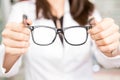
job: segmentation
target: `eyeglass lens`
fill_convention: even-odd
[[[41,27],[35,28],[32,32],[33,38],[36,43],[39,44],[47,44],[45,45],[52,43],[53,41],[56,37],[57,31],[54,29],[48,27],[44,27],[40,26]],[[73,44],[77,45],[75,44],[81,44],[85,42],[87,38],[87,33],[86,28],[78,27],[74,27],[70,28],[64,29],[64,37],[67,43],[75,45]]]

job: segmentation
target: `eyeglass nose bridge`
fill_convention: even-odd
[[[57,29],[57,34],[62,33],[63,35],[63,30],[61,29]]]

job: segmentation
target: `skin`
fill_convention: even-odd
[[[119,39],[120,39],[119,26],[115,24],[114,20],[110,18],[105,18],[100,22],[95,22],[95,25],[94,23],[93,28],[88,31],[92,38],[95,42],[97,46],[100,50],[102,53],[103,51],[103,54],[109,57],[113,57],[115,55],[112,55],[112,52],[114,52],[120,44]]]
[[[19,57],[27,52],[29,45],[30,30],[29,29],[25,27],[23,23],[8,23],[4,29],[2,33],[2,35],[3,41],[2,41],[5,46],[5,56],[3,66],[6,70],[6,74],[9,71],[14,64],[19,58]],[[96,22],[94,26],[93,27],[93,28],[88,31],[90,34],[93,40],[95,40],[96,45],[97,45],[101,52],[107,56],[112,57],[111,51],[115,50],[119,44],[119,39],[120,35],[118,31],[119,31],[119,26],[114,23],[113,19],[107,18],[106,18],[101,21],[102,22],[97,23]],[[52,6],[52,13],[59,18],[60,17],[64,14],[64,0],[48,0]],[[31,24],[33,23],[29,20],[27,20],[27,23]]]
[[[2,41],[2,42],[5,46],[5,56],[3,66],[6,70],[6,72],[8,72],[16,61],[18,60],[20,56],[27,52],[29,45],[30,30],[27,28],[21,23],[8,23],[2,33],[3,40]],[[31,21],[29,20],[27,20],[27,23],[31,24]]]
[[[49,4],[50,2],[52,14],[55,16],[57,16],[57,18],[59,18],[64,15],[64,6],[65,0],[48,0]]]

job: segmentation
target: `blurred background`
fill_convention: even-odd
[[[120,26],[120,0],[91,0],[95,5],[98,10],[103,18],[108,17],[110,17],[114,19],[116,23]],[[95,79],[96,80],[120,80],[120,69],[105,69],[103,68],[98,64],[97,63],[95,60],[94,56],[93,58],[93,62],[94,60],[93,67],[94,75],[93,75]],[[2,31],[7,20],[9,13],[11,9],[11,6],[15,4],[17,2],[21,0],[0,0],[0,35]],[[17,73],[19,74],[15,76],[10,78],[2,78],[1,76],[0,80],[24,80],[24,76],[23,74],[24,68],[22,67],[19,73]],[[1,34],[0,36],[0,43],[1,41]]]

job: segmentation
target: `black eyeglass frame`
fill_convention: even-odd
[[[60,29],[59,29],[52,27],[42,25],[38,25],[36,26],[31,26],[27,27],[31,30],[31,34],[33,42],[38,45],[43,46],[47,46],[52,44],[55,40],[57,36],[57,34],[62,33],[63,35],[63,37],[67,43],[73,46],[78,46],[82,45],[86,43],[88,38],[88,32],[87,31],[91,28],[93,27],[91,26],[73,26],[67,27]],[[33,33],[34,29],[39,28],[40,27],[49,28],[54,30],[56,34],[55,35],[54,39],[52,40],[53,41],[48,44],[41,44],[37,43],[34,39],[34,37]],[[77,28],[75,27],[85,28],[86,32],[87,36],[86,34],[86,39],[83,43],[77,44],[73,44],[68,41],[67,40],[65,36],[64,35],[64,31],[71,28]]]

